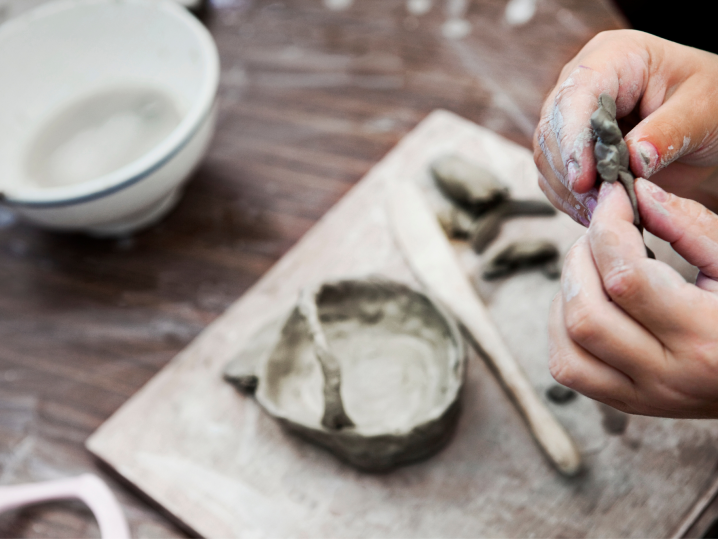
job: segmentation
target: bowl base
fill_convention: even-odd
[[[181,187],[174,189],[167,195],[152,205],[121,220],[90,227],[83,228],[81,231],[93,237],[104,238],[127,236],[158,223],[174,208],[181,198],[183,191]]]

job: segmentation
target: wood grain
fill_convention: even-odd
[[[436,2],[429,14],[411,18],[403,0],[363,0],[344,12],[329,11],[319,0],[274,1],[226,0],[210,4],[205,22],[218,43],[222,65],[219,129],[210,151],[176,211],[160,225],[131,239],[105,242],[77,236],[49,234],[24,226],[0,208],[0,484],[45,480],[94,470],[107,480],[127,511],[133,537],[178,537],[184,535],[153,506],[98,465],[82,446],[87,436],[256,281],[417,122],[437,106],[452,110],[529,147],[531,139],[515,120],[523,116],[536,123],[541,102],[563,64],[594,34],[623,24],[608,3],[559,0],[540,2],[536,17],[523,28],[502,25],[503,0],[474,0],[467,15],[474,32],[457,46],[440,37],[447,4]],[[97,527],[81,505],[54,504],[0,516],[0,537],[96,537]],[[476,61],[467,62],[465,48]]]
[[[301,288],[323,280],[374,273],[418,286],[392,235],[385,204],[401,182],[415,181],[428,193],[433,184],[427,165],[445,152],[455,152],[491,168],[520,198],[541,198],[531,152],[450,113],[438,110],[425,119],[299,241],[272,269],[116,413],[87,441],[90,449],[199,534],[208,537],[529,537],[666,537],[678,531],[711,486],[718,453],[718,433],[710,421],[679,421],[626,415],[581,396],[564,407],[545,402],[578,445],[585,462],[585,472],[570,479],[561,476],[543,456],[520,415],[485,363],[473,355],[469,360],[461,416],[454,438],[442,452],[426,461],[382,475],[360,473],[324,451],[284,431],[247,396],[239,394],[220,376],[225,365],[246,347],[254,333],[293,305]],[[560,284],[535,271],[478,287],[503,340],[539,395],[554,383],[548,371],[547,311]],[[480,257],[459,249],[459,259],[469,275],[496,252],[518,238],[550,238],[564,254],[584,230],[563,213],[552,217],[517,219],[505,224],[495,243]]]

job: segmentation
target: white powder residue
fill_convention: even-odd
[[[565,302],[568,302],[578,295],[581,291],[582,285],[580,281],[576,279],[570,265],[565,265],[563,273],[562,286],[562,290]]]
[[[685,136],[684,135],[682,149],[681,147],[680,153],[683,154],[683,152],[687,150],[691,142],[691,137],[687,136]]]
[[[504,16],[507,23],[511,26],[521,26],[526,24],[534,17],[536,10],[536,0],[509,0],[506,6]]]
[[[560,134],[564,124],[563,117],[559,107],[556,104],[553,109],[552,114],[550,120],[550,126],[556,138],[560,140]]]
[[[577,157],[582,153],[584,149],[591,145],[594,139],[594,135],[593,130],[589,127],[584,128],[576,138],[573,147],[573,151],[576,157]]]
[[[575,86],[575,81],[572,77],[568,77],[559,88],[559,94],[564,90],[571,87]]]

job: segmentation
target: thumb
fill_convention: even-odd
[[[643,225],[650,232],[671,244],[676,251],[691,264],[700,268],[700,273],[696,285],[706,290],[718,293],[718,216],[697,202],[668,193],[650,181],[641,178],[636,180],[636,194]]]
[[[630,167],[639,176],[647,178],[675,161],[694,166],[706,167],[718,164],[718,127],[715,119],[718,115],[718,90],[713,82],[703,72],[699,71],[679,83],[671,95],[671,87],[664,85],[661,89],[648,87],[641,107],[641,115],[646,117],[626,136],[630,157]]]

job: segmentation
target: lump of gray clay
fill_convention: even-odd
[[[629,154],[627,146],[617,122],[616,115],[617,110],[615,100],[608,94],[603,93],[599,97],[597,110],[592,114],[590,121],[597,138],[594,150],[598,174],[601,180],[609,182],[619,181],[624,187],[629,197],[633,211],[633,222],[642,234],[643,230],[635,190],[635,178],[629,167]],[[654,253],[646,246],[647,257],[655,259]]]
[[[404,463],[427,457],[439,450],[448,440],[458,417],[460,392],[463,384],[466,357],[465,347],[456,322],[429,297],[402,284],[381,279],[331,281],[303,291],[296,306],[286,319],[274,346],[268,353],[260,354],[254,373],[258,381],[255,396],[259,404],[285,427],[308,440],[325,447],[354,466],[367,471],[383,471]],[[225,371],[225,379],[248,376],[233,363]]]
[[[446,234],[452,238],[468,238],[474,226],[474,216],[464,209],[457,206],[452,205],[441,209],[437,216],[440,223]]]
[[[480,217],[476,219],[468,234],[469,240],[475,252],[480,254],[499,235],[503,222],[510,218],[525,216],[553,216],[556,212],[552,205],[544,201],[536,200],[521,200],[509,199],[503,201]]]
[[[634,177],[629,168],[629,152],[616,118],[616,102],[608,93],[599,95],[598,109],[591,116],[590,123],[596,135],[597,139],[594,149],[594,155],[596,159],[598,173],[602,181],[612,182],[620,181],[628,193],[634,213],[634,224],[640,227],[640,217],[635,192]]]
[[[476,213],[480,213],[509,197],[509,189],[490,171],[460,156],[451,154],[438,158],[430,166],[431,172],[437,184],[443,193],[459,205],[470,209]]]
[[[559,252],[554,244],[545,240],[523,240],[512,243],[498,253],[485,265],[482,277],[487,280],[497,279],[511,274],[521,269],[534,268],[540,269],[550,278],[556,278],[560,276],[560,270],[558,266]]]

